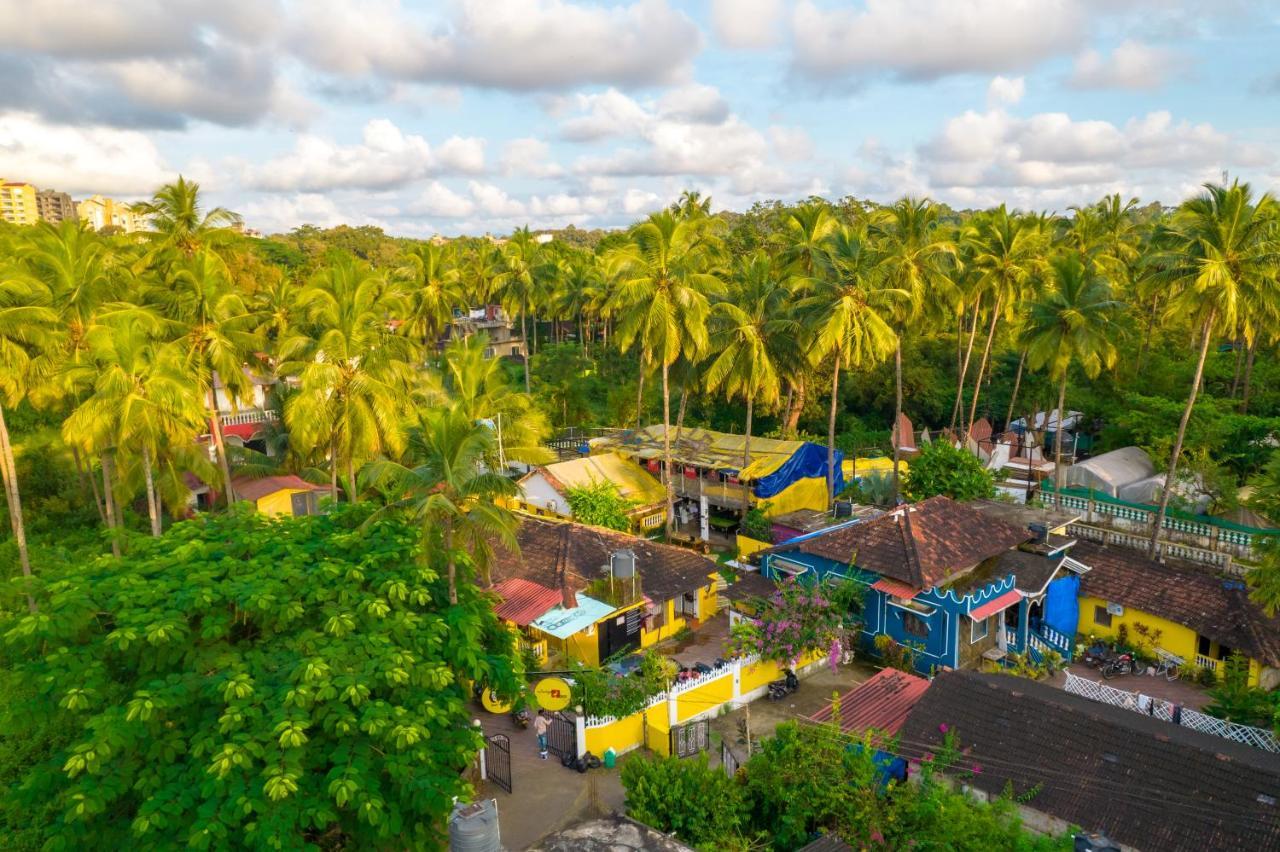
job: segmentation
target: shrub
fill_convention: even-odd
[[[941,494],[956,500],[963,501],[992,497],[995,493],[994,478],[978,458],[943,441],[936,441],[925,446],[920,454],[912,462],[904,484],[905,493],[913,500],[917,501]]]
[[[630,529],[630,519],[627,513],[636,503],[623,498],[614,484],[602,480],[585,486],[569,488],[566,493],[566,499],[576,522],[625,532]]]
[[[625,805],[629,816],[662,831],[674,834],[686,843],[709,848],[724,849],[742,845],[742,834],[747,818],[742,788],[719,768],[711,769],[705,753],[696,759],[680,759],[673,757],[645,758],[637,756],[625,761],[621,771],[621,779],[626,795]]]

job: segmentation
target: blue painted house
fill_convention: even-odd
[[[832,527],[780,544],[762,553],[762,573],[778,581],[791,575],[806,580],[840,579],[866,585],[863,640],[869,647],[880,634],[916,649],[916,669],[927,674],[942,668],[971,668],[1028,648],[1036,658],[1051,649],[1069,658],[1073,646],[1075,614],[1052,609],[1053,619],[1045,615],[1049,596],[1074,606],[1079,583],[1073,572],[1088,569],[1066,556],[1072,542],[1062,537],[1040,534],[941,495],[867,519]]]

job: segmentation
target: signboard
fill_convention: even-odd
[[[491,690],[486,689],[481,696],[481,703],[488,712],[499,714],[510,712],[512,708],[512,703],[501,699]]]
[[[546,677],[537,682],[534,688],[534,693],[538,706],[542,709],[550,711],[559,711],[568,707],[571,699],[571,692],[570,685],[560,677]]]

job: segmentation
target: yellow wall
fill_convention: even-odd
[[[1106,601],[1082,595],[1079,599],[1079,613],[1078,632],[1082,634],[1114,638],[1122,624],[1126,626],[1130,642],[1138,642],[1142,638],[1135,629],[1135,624],[1141,623],[1151,630],[1159,630],[1163,633],[1157,643],[1159,647],[1181,658],[1189,664],[1194,664],[1197,654],[1198,634],[1192,629],[1160,617],[1125,606],[1123,616],[1112,616],[1110,628],[1099,625],[1094,620],[1095,607],[1102,607],[1105,611]],[[1257,684],[1261,668],[1257,660],[1251,660],[1249,680],[1251,684]],[[1211,643],[1211,651],[1216,655],[1218,643]]]
[[[584,630],[565,639],[565,652],[571,658],[576,659],[588,666],[600,666],[598,635],[594,631],[589,635]]]
[[[782,677],[782,672],[777,663],[770,661],[759,661],[741,670],[740,689],[743,694],[748,693]]]
[[[662,603],[664,618],[661,627],[651,630],[642,629],[640,636],[641,640],[641,648],[647,648],[678,633],[686,624],[685,618],[681,616],[677,618],[675,614],[675,600],[669,600]]]
[[[601,727],[585,729],[586,749],[597,756],[602,757],[607,749],[612,747],[618,754],[638,747],[644,742],[644,711],[623,718]],[[666,705],[662,705],[654,714],[664,711]]]
[[[699,590],[699,610],[703,623],[712,617],[719,611],[718,589],[717,584],[718,574],[712,574],[710,583]]]
[[[715,709],[731,700],[733,696],[733,676],[731,670],[722,676],[676,696],[677,710],[677,722],[683,722],[702,713]]]
[[[826,511],[828,507],[826,478],[804,478],[794,483],[766,501],[759,501],[759,507],[767,517],[773,517],[803,509]]]
[[[0,218],[16,225],[35,225],[39,220],[35,186],[24,183],[0,184]]]
[[[668,723],[666,704],[662,704],[648,711],[644,731],[645,743],[650,750],[659,755],[666,756],[670,754],[670,727]]]
[[[738,533],[736,539],[739,559],[746,559],[759,551],[763,550],[772,546],[771,543],[761,541]]]
[[[298,493],[305,493],[305,489],[283,489],[258,499],[255,504],[258,510],[267,515],[293,515],[292,495]]]

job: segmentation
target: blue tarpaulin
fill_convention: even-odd
[[[756,480],[753,487],[753,495],[764,500],[775,496],[797,481],[806,478],[818,478],[825,479],[827,475],[827,447],[810,442],[804,442],[800,448],[776,470],[769,474]],[[834,454],[835,475],[834,482],[835,493],[839,494],[844,489],[844,480],[842,470],[843,452],[837,449]]]
[[[1069,637],[1075,637],[1077,630],[1079,609],[1078,600],[1080,577],[1072,573],[1054,580],[1049,584],[1044,600],[1043,619],[1046,624],[1055,630]]]

